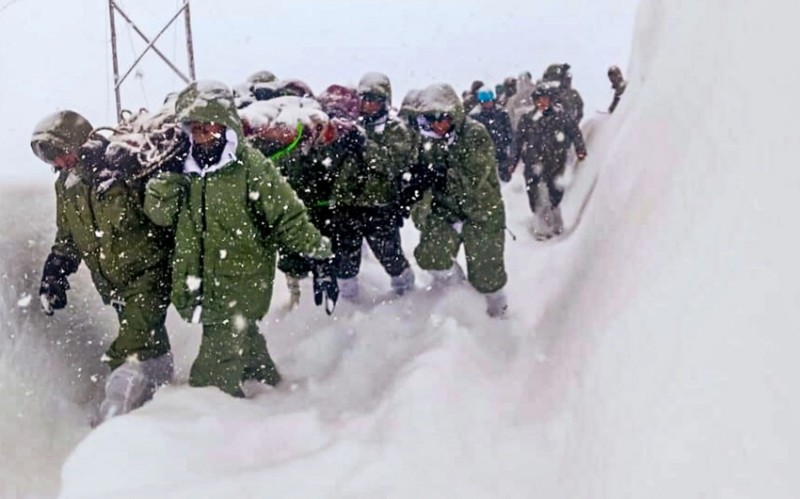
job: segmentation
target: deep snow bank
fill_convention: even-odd
[[[629,89],[618,111],[600,132],[605,154],[599,161],[601,174],[592,204],[572,248],[572,283],[563,288],[563,308],[554,306],[539,327],[580,351],[579,392],[574,396],[572,442],[562,468],[565,477],[581,477],[564,486],[562,497],[798,497],[800,481],[794,472],[799,458],[800,370],[797,365],[800,292],[800,242],[791,219],[800,209],[800,171],[796,167],[797,154],[800,69],[796,61],[798,3],[773,1],[758,5],[746,2],[649,0],[640,6],[632,55]]]
[[[266,322],[267,335],[280,367],[296,383],[248,401],[231,400],[212,390],[192,390],[179,386],[161,392],[150,406],[98,428],[82,443],[64,466],[64,497],[167,495],[171,497],[217,496],[382,497],[797,497],[800,486],[792,474],[797,465],[798,371],[793,362],[800,322],[794,309],[799,298],[798,242],[786,218],[797,212],[800,175],[791,162],[798,138],[796,89],[800,75],[794,60],[799,5],[775,1],[765,3],[646,0],[640,8],[628,90],[616,114],[596,128],[584,172],[599,171],[599,179],[580,227],[567,241],[537,246],[524,231],[527,215],[519,178],[505,191],[511,226],[521,237],[508,245],[512,318],[501,323],[483,318],[481,299],[465,287],[440,297],[421,291],[379,307],[342,307],[332,324],[308,306],[284,318],[274,312]],[[365,264],[365,280],[372,286],[387,288],[373,261]]]

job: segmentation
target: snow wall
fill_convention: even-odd
[[[647,0],[640,5],[632,50],[629,89],[618,111],[597,136],[600,176],[591,205],[569,250],[573,267],[559,300],[538,327],[579,352],[570,446],[561,468],[572,483],[563,483],[558,497],[798,497],[800,481],[793,471],[799,460],[800,379],[796,353],[799,346],[800,240],[789,217],[800,210],[800,172],[795,165],[797,158],[800,68],[794,50],[800,4],[776,1],[758,5],[748,2]]]
[[[630,68],[630,84],[617,113],[595,127],[584,172],[597,172],[598,179],[580,226],[566,241],[541,246],[522,236],[508,248],[512,317],[500,325],[482,318],[481,303],[468,289],[457,289],[444,299],[415,295],[367,310],[344,310],[333,326],[307,313],[270,320],[268,338],[284,371],[300,380],[285,392],[268,393],[249,401],[233,401],[211,389],[168,388],[142,410],[99,427],[82,442],[64,466],[62,497],[225,496],[346,497],[798,497],[798,430],[800,369],[795,361],[800,297],[800,244],[789,217],[800,210],[800,172],[791,161],[799,139],[795,21],[800,18],[798,2],[645,1],[640,5]],[[518,179],[506,192],[512,225],[526,220]]]

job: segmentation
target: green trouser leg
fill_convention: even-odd
[[[244,367],[244,373],[243,380],[256,380],[274,386],[281,382],[281,377],[274,362],[269,355],[265,339],[263,335],[259,332],[257,325],[254,324],[254,328],[248,329],[247,337],[246,357]]]
[[[461,243],[461,237],[452,226],[442,219],[431,215],[427,219],[421,228],[420,241],[414,252],[415,257],[422,270],[446,270],[452,267]]]
[[[504,264],[504,250],[505,234],[501,224],[493,223],[486,224],[464,223],[461,235],[449,224],[439,217],[429,217],[422,230],[420,242],[415,251],[415,257],[422,270],[446,270],[452,267],[462,241],[465,249],[468,279],[471,285],[480,293],[491,293],[500,289],[507,283],[507,276]]]
[[[471,285],[481,293],[492,293],[504,287],[507,281],[507,276],[504,264],[504,251],[505,233],[503,228],[492,228],[492,225],[486,226],[468,223],[464,225],[461,236],[464,243],[468,278]]]
[[[255,321],[247,320],[243,328],[239,329],[231,322],[224,324],[204,324],[202,340],[199,353],[190,371],[190,385],[198,387],[207,386],[215,386],[234,396],[244,397],[240,384],[245,380],[254,379],[275,385],[281,378],[267,350],[266,343]]]
[[[145,292],[126,296],[124,305],[115,306],[120,326],[117,337],[106,352],[106,361],[113,370],[126,361],[129,357],[134,356],[141,361],[164,355],[170,351],[170,345],[165,324],[167,309],[169,302],[168,298],[163,293]]]

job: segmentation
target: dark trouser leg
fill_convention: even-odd
[[[400,231],[388,215],[384,220],[375,220],[375,229],[368,231],[366,235],[367,243],[374,254],[388,274],[393,277],[400,275],[409,265],[402,249]]]
[[[498,175],[500,180],[504,182],[510,181],[511,177],[509,160],[508,155],[503,152],[496,153],[498,168]]]
[[[106,352],[106,361],[113,370],[133,356],[142,361],[161,356],[170,351],[170,344],[165,325],[166,313],[169,301],[163,292],[146,292],[130,295],[125,298],[125,304],[115,306],[120,326],[117,337]]]
[[[447,270],[452,269],[461,244],[461,238],[457,231],[450,224],[438,217],[430,216],[423,225],[420,236],[420,242],[413,252],[418,264],[424,270]]]
[[[274,362],[269,354],[264,336],[260,332],[256,324],[254,322],[252,327],[248,327],[246,335],[246,346],[244,350],[245,360],[243,380],[256,380],[273,386],[278,384],[281,380],[281,377]]]
[[[485,294],[494,292],[504,287],[507,281],[507,275],[504,264],[504,254],[505,232],[502,223],[488,226],[468,223],[464,225],[462,236],[465,249],[469,283],[478,291]]]
[[[336,232],[334,239],[335,264],[336,270],[336,277],[342,279],[351,278],[356,276],[360,270],[362,241],[363,237],[360,223],[356,220],[350,219],[337,223]]]
[[[546,182],[547,187],[552,210],[558,207],[563,198],[564,193],[561,187],[556,184],[556,177],[549,177]]]
[[[538,184],[540,180],[539,176],[533,173],[532,168],[525,167],[524,173],[526,189],[527,194],[531,211],[534,213],[536,212],[538,197]]]
[[[239,317],[225,324],[203,324],[203,337],[199,352],[190,372],[190,385],[198,387],[207,386],[215,386],[234,396],[242,397],[241,382],[247,379],[262,379],[266,382],[277,382],[280,378],[266,348],[266,344],[259,332],[255,321]]]

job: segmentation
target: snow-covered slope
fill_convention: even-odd
[[[565,476],[574,478],[560,497],[798,497],[800,482],[793,470],[799,459],[800,371],[797,367],[800,291],[800,242],[791,217],[800,211],[800,171],[794,166],[797,161],[800,67],[796,62],[798,3],[773,1],[757,5],[745,2],[647,1],[640,7],[632,55],[629,93],[597,139],[602,142],[601,174],[590,209],[567,257],[574,263],[560,306],[550,309],[538,328],[579,350],[570,445],[562,466]]]
[[[464,286],[443,295],[425,290],[426,276],[419,275],[420,289],[407,297],[376,305],[341,305],[333,322],[308,304],[286,316],[277,309],[287,298],[280,284],[263,329],[280,368],[294,383],[246,401],[231,399],[212,389],[190,389],[181,384],[161,391],[149,406],[100,426],[82,441],[63,468],[62,497],[412,497],[797,497],[799,371],[794,360],[800,321],[795,310],[800,300],[800,244],[788,217],[799,211],[800,170],[794,168],[800,74],[795,55],[800,4],[774,0],[760,3],[677,0],[643,0],[634,37],[629,87],[616,114],[596,122],[587,158],[565,200],[568,219],[574,220],[596,174],[598,179],[578,229],[562,242],[535,244],[526,231],[529,215],[519,176],[505,190],[510,226],[519,239],[507,243],[512,315],[506,322],[484,318],[482,298]],[[199,333],[171,320],[170,324],[183,378]],[[363,270],[370,295],[379,300],[388,291],[388,280],[370,259]],[[405,247],[414,248],[414,230],[405,230]]]

